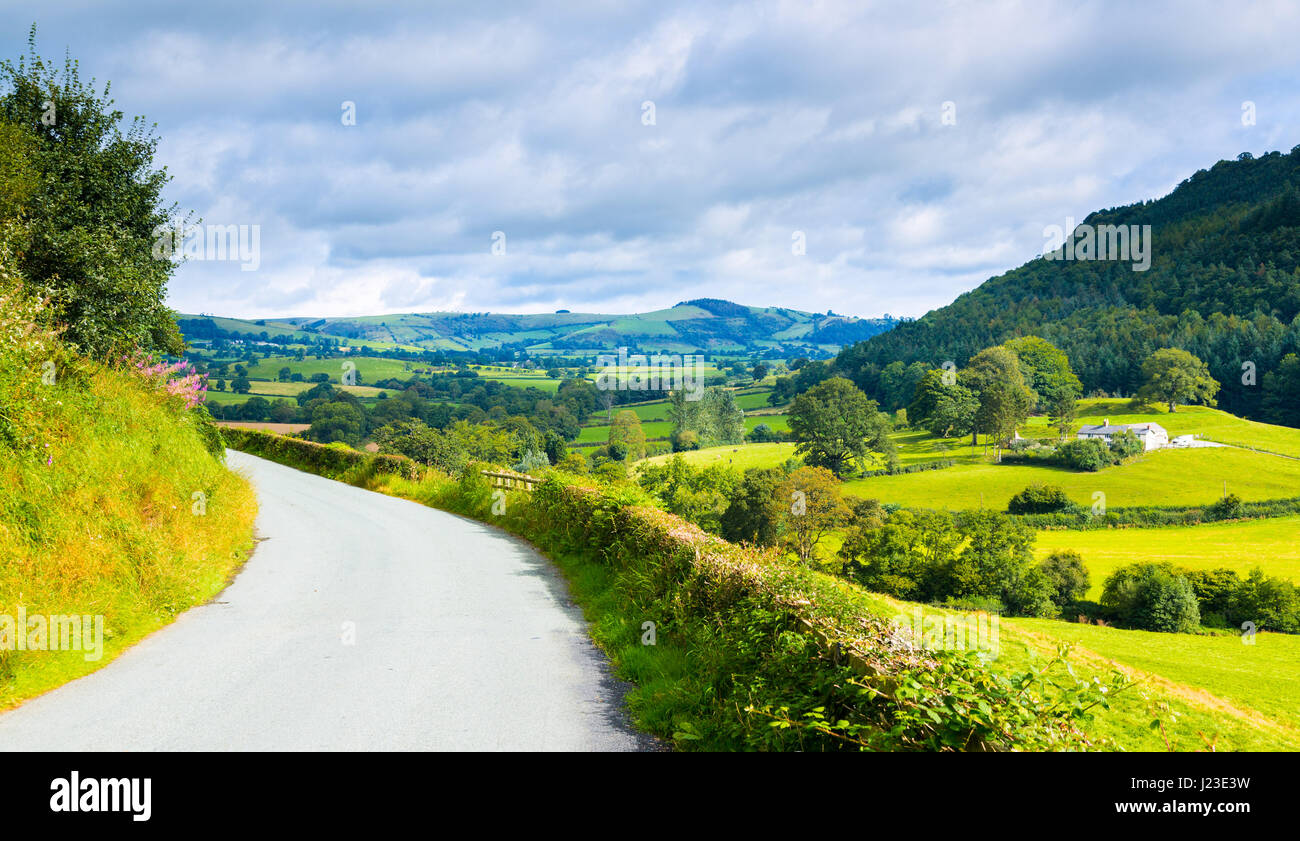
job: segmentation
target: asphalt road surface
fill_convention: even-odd
[[[481,523],[232,452],[228,464],[249,474],[259,494],[258,547],[234,582],[212,602],[190,610],[98,671],[0,715],[0,750],[654,750],[655,741],[631,730],[622,709],[623,685],[611,678],[606,660],[592,643],[557,571],[527,544]]]

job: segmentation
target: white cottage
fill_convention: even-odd
[[[1168,433],[1160,424],[1152,422],[1136,424],[1111,424],[1109,419],[1105,419],[1101,425],[1083,425],[1076,436],[1080,439],[1098,438],[1109,443],[1111,436],[1125,431],[1132,432],[1143,444],[1146,451],[1170,445]]]

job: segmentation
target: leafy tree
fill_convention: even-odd
[[[950,382],[945,383],[945,371],[931,370],[926,373],[917,387],[914,399],[907,411],[909,422],[923,426],[936,436],[945,438],[963,435],[973,430],[976,411],[980,408],[978,398],[954,376],[949,376]]]
[[[877,503],[874,508],[864,505],[857,510],[838,555],[844,561],[843,574],[855,580],[865,588],[904,599],[925,598],[927,583],[934,570],[951,565],[962,539],[950,515],[945,512],[899,510],[884,519]]]
[[[646,449],[644,432],[639,417],[632,410],[622,410],[615,415],[614,421],[609,430],[608,441],[610,445],[622,444],[625,450],[626,456],[634,460],[644,458]]]
[[[980,401],[975,416],[975,429],[988,435],[996,447],[996,460],[1001,461],[1001,446],[1013,436],[1020,424],[1024,423],[1037,398],[1025,383],[1020,371],[1020,365],[1015,353],[1004,347],[992,347],[984,350],[972,358],[964,377]]]
[[[1025,384],[1037,397],[1037,409],[1041,411],[1051,411],[1077,399],[1082,395],[1082,384],[1072,369],[1067,355],[1057,347],[1037,336],[1026,336],[1007,341],[1003,345],[1016,355]]]
[[[797,397],[792,404],[789,416],[790,430],[797,444],[796,451],[811,467],[825,467],[838,477],[846,476],[873,451],[884,453],[892,464],[896,462],[896,448],[889,436],[890,429],[887,419],[877,411],[877,406],[847,379],[836,377],[820,383]]]
[[[1289,353],[1281,359],[1275,370],[1267,372],[1262,379],[1262,418],[1268,422],[1293,426],[1300,426],[1300,356],[1294,353]]]
[[[780,470],[756,468],[745,471],[739,488],[720,518],[720,533],[723,538],[732,542],[769,546],[775,544],[777,523],[773,504],[783,475]]]
[[[1059,550],[1052,553],[1040,563],[1039,567],[1051,583],[1053,593],[1052,597],[1055,604],[1062,608],[1085,598],[1090,587],[1090,576],[1080,555],[1072,550]]]
[[[323,402],[313,409],[308,436],[313,441],[326,444],[338,441],[353,446],[359,444],[365,429],[365,417],[363,411],[357,407],[346,402]]]
[[[1169,564],[1140,563],[1119,567],[1106,580],[1100,602],[1103,609],[1123,624],[1140,629],[1154,631],[1191,633],[1198,629],[1200,622],[1199,606],[1191,582]]]
[[[251,384],[248,378],[244,376],[239,376],[232,380],[230,386],[232,392],[240,394],[245,394],[249,392]]]
[[[290,367],[286,366],[280,368],[278,374],[278,380],[281,382],[287,382],[293,373]]]
[[[81,79],[77,63],[68,58],[60,69],[36,55],[34,26],[28,38],[28,54],[17,61],[0,61],[0,120],[25,131],[31,142],[12,140],[12,129],[6,129],[6,159],[11,141],[34,171],[39,199],[25,202],[21,246],[15,249],[21,274],[32,288],[50,300],[58,320],[67,325],[65,338],[83,352],[97,357],[117,354],[134,347],[181,355],[184,345],[171,310],[165,304],[166,285],[175,264],[171,254],[155,255],[155,243],[175,212],[175,205],[165,205],[160,196],[169,176],[153,164],[158,140],[140,117],[123,127],[124,113],[114,109],[107,84],[100,93]],[[0,199],[0,207],[19,197],[12,195]]]
[[[793,552],[803,564],[811,564],[817,547],[824,538],[846,520],[850,513],[841,496],[841,485],[834,473],[822,467],[806,466],[795,470],[779,485],[773,505],[779,543],[784,550]]]
[[[1138,393],[1145,399],[1156,400],[1166,403],[1170,412],[1174,412],[1178,403],[1202,402],[1209,406],[1216,406],[1214,396],[1219,390],[1219,383],[1211,376],[1207,365],[1191,353],[1178,348],[1163,348],[1152,354],[1142,365],[1143,384]]]

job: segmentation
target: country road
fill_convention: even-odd
[[[604,656],[594,647],[558,573],[527,544],[480,523],[231,452],[228,463],[251,477],[259,494],[258,547],[232,584],[211,603],[193,608],[98,671],[0,716],[0,750],[572,750],[655,750],[656,741],[631,729],[622,710],[623,685],[611,678]]]

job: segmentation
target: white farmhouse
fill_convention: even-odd
[[[1098,438],[1109,443],[1111,436],[1125,431],[1132,432],[1143,444],[1146,451],[1170,445],[1168,433],[1160,424],[1152,422],[1136,424],[1111,424],[1108,418],[1104,420],[1102,425],[1083,425],[1076,436],[1080,439]]]

